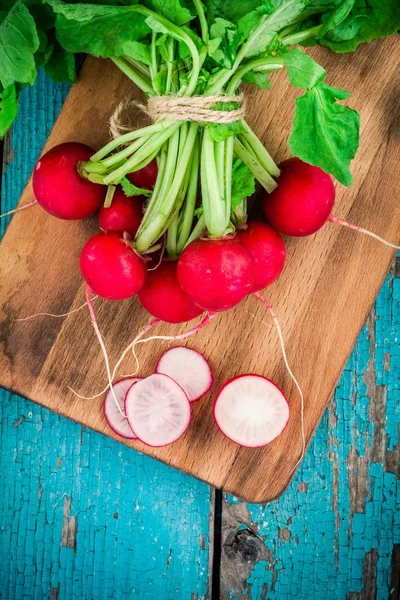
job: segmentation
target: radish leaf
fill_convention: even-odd
[[[308,55],[303,52],[300,48],[295,48],[284,54],[284,61],[287,68],[290,83],[295,87],[303,89],[309,89],[322,82],[326,76],[326,71]]]
[[[16,91],[15,84],[11,84],[3,90],[3,91],[0,95],[0,139],[4,136],[14,120],[17,114],[18,108],[18,100]]]
[[[349,107],[338,104],[336,100],[343,100],[349,97],[349,92],[331,87],[325,83],[321,83],[308,91],[301,97],[296,100],[296,110],[293,131],[289,141],[292,153],[306,162],[319,167],[331,174],[340,182],[348,186],[354,181],[349,169],[349,165],[357,150],[359,141],[359,114]]]
[[[33,83],[36,76],[36,69],[35,65],[34,54],[39,47],[39,40],[34,20],[29,11],[21,2],[17,2],[6,15],[0,26],[0,81],[3,87],[6,88],[16,82],[23,83]]]

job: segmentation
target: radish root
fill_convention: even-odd
[[[77,312],[81,310],[85,307],[87,306],[87,302],[86,302],[82,304],[82,305],[75,309],[66,313],[60,314],[47,313],[45,312],[41,313],[37,313],[23,318],[19,318],[14,321],[18,322],[23,322],[35,318],[42,316],[46,316],[56,318],[60,318],[68,316]],[[97,298],[99,297],[97,296],[93,296],[92,298],[92,302]]]
[[[286,368],[298,391],[301,401],[301,421],[302,443],[302,451],[299,460],[293,468],[290,474],[294,472],[303,459],[305,454],[306,440],[305,442],[304,419],[304,396],[301,388],[289,365],[282,330],[278,318],[269,302],[264,297],[259,291],[253,294],[264,306],[268,311],[274,323],[277,332],[281,347],[283,357]],[[262,321],[265,326],[266,324]]]
[[[119,403],[117,399],[114,391],[111,373],[108,355],[101,333],[98,326],[91,297],[91,290],[87,285],[86,292],[86,299],[89,310],[91,321],[93,326],[101,348],[104,358],[107,373],[109,385],[114,401],[119,412],[126,418],[125,412],[121,410]]]
[[[361,227],[348,222],[342,219],[336,217],[330,214],[328,220],[332,222],[346,227],[369,236],[373,238],[387,246],[395,249],[400,250],[400,246],[391,243],[374,233]]]
[[[112,381],[114,380],[117,372],[127,353],[140,338],[144,335],[153,327],[161,321],[158,319],[153,319],[150,323],[141,330],[134,339],[127,347],[122,354],[116,364],[113,370],[111,377]],[[70,387],[68,389],[78,397],[82,399],[88,400],[92,400],[97,398],[103,395],[110,387],[110,382],[103,390],[98,393],[94,395],[89,397],[81,395]],[[136,372],[128,376],[135,376],[139,368],[139,363],[136,356],[136,361],[137,367]]]
[[[21,211],[25,209],[29,208],[39,203],[38,202],[35,198],[35,200],[23,205],[16,208],[0,215],[0,218],[4,218],[5,217]]]

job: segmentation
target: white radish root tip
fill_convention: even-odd
[[[330,222],[341,225],[358,232],[369,236],[384,244],[385,245],[394,249],[400,250],[400,246],[391,243],[374,233],[366,229],[348,222],[342,219],[336,217],[331,214],[328,219]]]
[[[36,199],[24,205],[18,207],[14,209],[0,215],[0,219],[10,215],[14,214],[23,210],[31,207],[39,203],[38,202]]]
[[[301,401],[301,422],[302,444],[302,451],[299,459],[291,471],[290,474],[294,472],[304,458],[306,446],[304,424],[304,396],[301,387],[291,369],[288,361],[284,339],[278,318],[269,302],[264,297],[261,293],[257,292],[253,294],[263,305],[268,311],[274,323],[277,332],[281,347],[283,357],[286,368],[298,391]],[[263,325],[268,325],[262,321]]]

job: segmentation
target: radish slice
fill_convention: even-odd
[[[130,387],[138,382],[141,378],[132,377],[123,379],[113,384],[114,393],[119,404],[120,410],[118,408],[111,390],[108,391],[105,397],[104,406],[104,415],[109,425],[114,432],[123,437],[130,439],[136,439],[136,436],[133,432],[126,417],[121,414],[124,410],[125,397]]]
[[[246,374],[234,378],[228,381],[220,391],[214,405],[214,417],[217,425],[223,434],[238,444],[248,447],[260,447],[266,445],[278,436],[286,426],[289,416],[289,409],[287,401],[280,389],[270,380],[260,375]]]
[[[160,358],[156,366],[155,371],[169,376],[177,382],[182,388],[186,394],[190,402],[194,402],[198,400],[211,389],[213,382],[213,376],[209,365],[203,355],[192,349],[184,347],[173,347],[165,352]]]
[[[157,447],[168,445],[179,439],[187,429],[190,421],[191,411],[189,401],[185,393],[178,383],[166,375],[156,373],[143,379],[129,389],[125,399],[125,410],[130,426],[139,440],[150,446]]]

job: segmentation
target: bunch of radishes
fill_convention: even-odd
[[[102,231],[93,236],[82,249],[80,260],[81,273],[88,286],[87,298],[92,318],[106,361],[110,389],[105,402],[105,414],[113,430],[126,437],[137,437],[148,445],[157,446],[172,443],[184,433],[190,421],[190,402],[196,400],[211,387],[212,375],[206,361],[200,354],[185,348],[176,348],[165,353],[158,363],[155,374],[145,379],[127,378],[113,385],[105,349],[97,326],[90,298],[91,292],[109,300],[123,300],[137,295],[142,305],[158,322],[179,323],[190,321],[204,312],[208,314],[201,323],[184,334],[171,339],[182,339],[207,324],[214,313],[227,310],[238,304],[249,294],[255,294],[266,306],[275,320],[273,310],[259,292],[274,282],[283,270],[285,261],[285,245],[281,234],[300,237],[315,233],[329,220],[364,231],[331,216],[336,193],[332,178],[320,169],[293,158],[283,162],[277,188],[263,197],[263,210],[268,223],[256,220],[238,224],[236,231],[215,240],[197,223],[179,257],[164,256],[165,243],[160,243],[140,254],[135,246],[135,237],[146,209],[146,196],[128,197],[119,185],[112,190],[87,178],[85,167],[93,152],[89,147],[78,143],[64,143],[52,149],[39,159],[33,174],[33,188],[38,203],[50,214],[63,219],[81,219],[99,210],[99,224]],[[258,375],[241,375],[227,383],[218,394],[214,407],[215,420],[222,432],[235,442],[250,447],[262,446],[275,438],[285,427],[289,413],[286,399],[274,383]],[[157,163],[154,159],[143,168],[127,175],[133,190],[149,196],[159,177]],[[190,387],[191,379],[199,366],[200,387],[194,391]],[[301,389],[291,371],[284,352],[285,363],[302,397]]]
[[[147,445],[157,447],[168,445],[178,440],[188,428],[191,415],[191,403],[199,400],[212,388],[213,378],[211,369],[205,358],[195,350],[178,346],[166,351],[157,362],[155,373],[146,378],[129,377],[115,383],[106,396],[104,406],[105,419],[116,434],[128,439],[138,439]],[[277,437],[286,426],[289,416],[289,407],[284,395],[274,383],[262,376],[249,374],[239,376],[227,382],[220,391],[214,404],[214,418],[221,432],[233,441],[246,447],[257,447],[265,445]]]

